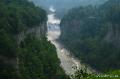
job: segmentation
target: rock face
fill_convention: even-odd
[[[29,34],[33,34],[36,38],[41,39],[41,37],[42,37],[46,36],[47,28],[47,23],[43,22],[45,23],[43,23],[38,26],[32,27],[34,28],[29,28],[26,30],[20,33],[16,36],[17,44],[19,45],[22,40],[24,40],[25,37]]]
[[[119,28],[120,24],[119,21],[120,23],[119,15],[120,17],[120,10],[119,12],[120,7],[119,4],[120,6],[120,1],[118,0],[109,0],[106,4],[101,7],[101,10],[102,8],[105,12],[106,17],[104,18],[108,18],[105,20],[107,20],[106,25],[108,27],[107,32],[105,38],[106,40],[113,43],[118,46],[119,46],[120,42],[120,26]],[[107,13],[109,14],[106,14]]]
[[[120,18],[118,18],[120,15],[120,1],[118,0],[109,0],[109,1],[102,5],[97,8],[92,7],[90,6],[86,7],[82,7],[71,9],[64,17],[61,22],[61,33],[60,40],[66,47],[67,48],[72,51],[75,56],[79,58],[84,62],[88,64],[95,69],[96,69],[99,71],[105,71],[111,69],[119,69],[120,67],[119,68],[120,62],[119,64],[120,58],[120,48],[119,50],[120,44],[120,28],[119,30],[120,22]],[[104,65],[104,69],[103,67]]]
[[[118,30],[119,26],[118,24],[112,25],[113,24],[108,24],[109,28],[108,27],[108,31],[106,35],[104,40],[105,40],[112,43],[117,46],[120,46],[120,32],[119,28]]]

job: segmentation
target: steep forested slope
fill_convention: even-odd
[[[20,66],[19,72],[20,74],[19,75],[20,79],[34,79],[32,78],[37,79],[69,79],[65,74],[63,70],[62,69],[61,67],[60,69],[60,62],[58,58],[57,59],[57,54],[54,45],[50,45],[52,44],[46,40],[48,39],[44,38],[43,38],[40,40],[31,35],[28,35],[25,39],[23,42],[22,40],[19,51],[20,52],[19,55],[19,68]]]
[[[47,15],[45,11],[42,9],[35,6],[34,5],[34,4],[29,2],[26,0],[0,0],[0,79],[56,79],[54,78],[61,79],[67,79],[66,75],[65,75],[63,70],[61,69],[59,65],[60,65],[59,59],[57,57],[56,51],[54,46],[49,42],[47,40],[45,36],[46,28]],[[36,33],[37,32],[35,31],[40,29],[33,30],[33,28],[35,28],[38,27],[42,28],[40,32]],[[35,34],[40,34],[41,36],[42,37],[37,38]],[[27,32],[26,36],[22,35],[22,34],[26,33]],[[26,30],[30,29],[29,30],[29,31]],[[19,39],[19,44],[18,42]]]
[[[83,62],[88,64],[95,69],[96,69],[99,71],[104,71],[114,69],[120,69],[120,30],[119,28],[120,24],[120,0],[109,0],[109,1],[102,5],[96,8],[96,7],[89,6],[85,7],[74,8],[69,11],[68,14],[66,14],[62,20],[61,25],[62,34],[61,35],[60,40],[68,49],[72,51],[74,55],[82,60]]]

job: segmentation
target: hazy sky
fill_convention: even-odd
[[[104,2],[108,0],[29,0],[32,1],[38,6],[40,6],[48,11],[51,6],[52,6],[57,10],[55,11],[59,13],[57,14],[63,14],[67,12],[69,8],[70,9],[74,7],[82,6],[89,5],[89,4],[96,5],[104,3]]]
[[[37,5],[48,8],[48,7],[52,5],[57,8],[71,8],[71,7],[84,5],[93,4],[93,5],[100,4],[106,1],[107,0],[29,0],[32,1]]]

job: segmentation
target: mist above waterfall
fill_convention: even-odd
[[[47,9],[45,10],[49,12],[49,8],[51,7],[51,10],[54,11],[53,8],[54,6],[56,10],[56,14],[54,14],[61,18],[62,16],[63,18],[64,14],[66,14],[69,9],[80,6],[94,5],[99,5],[105,2],[106,1],[108,0],[30,0],[28,1],[33,1],[36,5],[42,7],[43,9]],[[51,6],[52,4],[52,8]]]
[[[55,12],[56,11],[54,7],[52,6],[51,5],[49,9],[51,12]]]
[[[56,24],[60,24],[60,19],[58,19],[55,17],[55,13],[56,11],[54,7],[52,6],[50,6],[49,11],[53,13],[50,13],[48,16],[48,23]]]
[[[72,8],[78,6],[80,6],[91,5],[89,4],[94,5],[98,5],[103,3],[108,0],[29,0],[32,1],[38,6],[40,6],[46,9],[50,9],[48,8],[52,5],[58,10],[64,10]]]

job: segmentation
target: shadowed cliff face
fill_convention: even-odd
[[[109,0],[109,1],[105,3],[105,4],[100,7],[101,10],[102,8],[101,13],[105,15],[103,15],[104,17],[103,16],[103,21],[105,21],[104,27],[105,25],[107,29],[106,28],[105,40],[112,43],[116,46],[118,46],[116,47],[120,46],[120,26],[119,28],[120,22],[120,17],[119,19],[120,15],[120,0]]]
[[[26,38],[27,35],[32,34],[37,38],[40,39],[45,36],[46,36],[47,28],[47,23],[43,22],[45,23],[43,23],[38,26],[32,27],[34,28],[30,28],[16,35],[17,44],[19,45],[21,42],[22,41]]]
[[[112,43],[116,46],[119,47],[120,45],[120,35],[119,24],[114,24],[108,23],[107,26],[109,27],[108,30],[108,31],[105,37],[104,36],[104,40],[105,40]]]
[[[120,17],[120,0],[109,0],[109,1],[102,5],[97,8],[91,6],[75,8],[71,9],[64,17],[61,21],[61,25],[60,23],[61,29],[61,34],[60,39],[63,44],[70,50],[75,53],[73,53],[73,54],[84,62],[88,63],[91,66],[99,71],[106,71],[112,69],[120,69],[120,62],[119,64],[120,58],[120,48],[119,50],[120,44]]]

